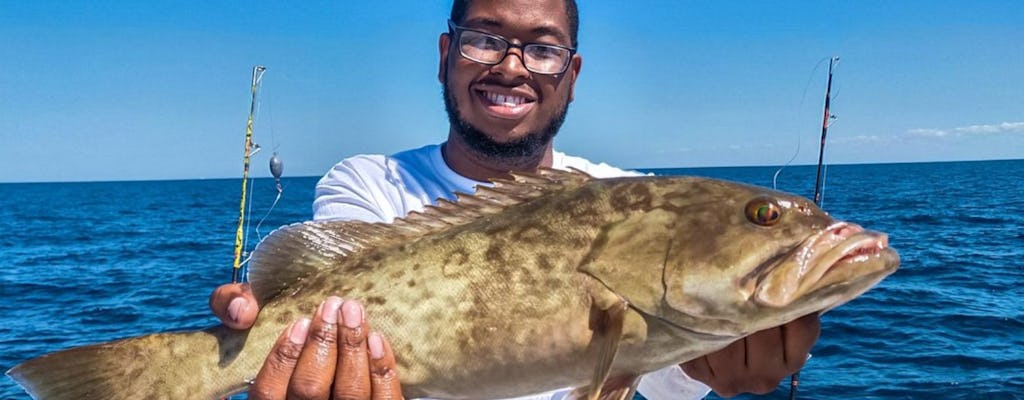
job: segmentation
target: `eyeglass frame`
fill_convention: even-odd
[[[513,48],[518,48],[520,51],[520,57],[523,63],[524,68],[531,72],[544,75],[555,75],[564,73],[567,69],[577,51],[575,48],[559,45],[540,43],[532,43],[516,44],[501,35],[457,25],[450,19],[448,21],[449,33],[452,37],[452,43],[457,46],[460,56],[474,62],[485,65],[498,65],[508,57],[509,51]],[[462,51],[461,44],[457,42],[461,39],[462,31],[469,31],[497,39],[505,43],[506,47],[503,54],[496,62],[490,63],[477,60],[468,56]],[[556,72],[539,72],[532,69],[528,66],[525,57],[525,48],[531,46],[554,48],[565,50],[569,52],[567,59],[560,70]]]

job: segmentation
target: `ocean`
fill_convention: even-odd
[[[1024,160],[829,166],[826,176],[822,207],[834,215],[889,234],[891,245],[901,253],[902,268],[870,292],[822,316],[821,336],[800,376],[799,399],[1024,399]],[[239,180],[190,180],[178,181],[0,184],[0,351],[0,370],[5,371],[21,361],[63,348],[156,331],[205,327],[216,322],[206,307],[208,295],[215,286],[230,281],[239,191]],[[249,247],[276,227],[309,218],[315,178],[284,178],[284,191],[279,203],[256,228],[277,193],[269,179],[254,180]],[[655,173],[711,176],[771,187],[775,167],[652,169]],[[809,197],[813,191],[814,166],[796,166],[784,168],[777,178],[777,188]],[[0,399],[28,399],[8,377],[0,377]],[[743,399],[788,399],[788,380],[772,395],[737,397]]]

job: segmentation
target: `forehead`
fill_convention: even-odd
[[[468,27],[481,28],[504,32],[537,36],[542,35],[550,35],[566,42],[570,41],[569,34],[569,22],[565,10],[564,0],[474,0],[469,2],[466,12],[465,19],[461,24]]]

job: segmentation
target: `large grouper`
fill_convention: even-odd
[[[594,179],[582,173],[546,169],[505,179],[389,224],[346,221],[306,222],[279,228],[257,246],[248,265],[250,284],[262,307],[255,325],[246,332],[218,326],[199,331],[159,333],[50,353],[15,366],[8,373],[36,399],[213,399],[244,391],[257,373],[277,336],[293,321],[312,312],[324,298],[333,295],[362,300],[375,325],[392,343],[405,398],[459,399],[506,398],[574,386],[585,397],[597,397],[606,378],[633,377],[710,353],[754,332],[783,324],[805,315],[824,312],[857,297],[896,270],[900,260],[885,235],[834,219],[805,198],[755,186],[698,177],[650,176]]]

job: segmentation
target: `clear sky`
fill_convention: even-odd
[[[260,63],[268,68],[261,85],[255,140],[266,150],[254,157],[254,174],[265,177],[270,150],[278,150],[289,176],[319,176],[340,159],[358,153],[388,153],[444,140],[448,130],[437,74],[437,39],[445,29],[450,0],[257,2],[249,1],[85,1],[65,2],[0,0],[0,182],[217,178],[239,176],[252,66]],[[795,164],[815,164],[829,55],[842,57],[834,76],[832,111],[838,117],[830,129],[826,159],[830,164],[1024,158],[1024,1],[639,1],[581,0],[580,52],[584,60],[576,96],[555,146],[564,151],[627,168],[760,165],[783,165],[799,149]]]

